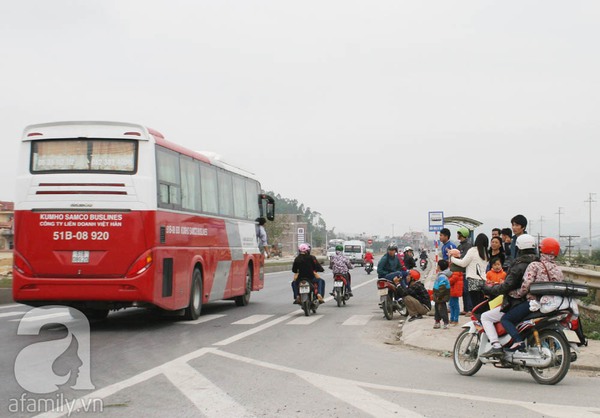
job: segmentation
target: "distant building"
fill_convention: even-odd
[[[14,246],[14,202],[0,201],[0,251],[12,250]]]
[[[282,219],[282,221],[284,228],[279,239],[279,243],[281,244],[282,253],[285,255],[295,255],[298,249],[298,245],[304,243],[311,243],[311,238],[308,229],[308,223],[304,220],[304,216],[300,214],[278,214],[277,216]]]

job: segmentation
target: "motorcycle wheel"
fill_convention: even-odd
[[[337,304],[338,307],[341,307],[343,297],[342,295],[341,288],[337,287],[336,289],[335,287],[335,297]]]
[[[388,296],[383,300],[382,304],[382,308],[386,319],[391,320],[393,319],[393,311],[394,313],[393,302],[391,297],[388,293]]]
[[[478,372],[482,365],[482,363],[479,359],[478,354],[480,342],[480,337],[478,333],[472,333],[465,329],[458,336],[453,349],[453,360],[455,368],[459,374],[466,376],[471,376]]]
[[[552,362],[550,366],[546,368],[539,368],[531,367],[530,372],[535,381],[540,384],[553,385],[561,381],[566,375],[570,367],[571,354],[570,353],[570,346],[562,334],[553,330],[542,330],[539,336],[542,347],[547,348],[552,352]]]
[[[311,302],[309,299],[307,299],[302,302],[302,308],[305,314],[305,316],[310,316]]]
[[[404,303],[403,299],[400,299],[398,302],[399,308],[398,313],[399,311],[399,314],[405,317],[409,316],[408,315],[408,310],[405,304]]]

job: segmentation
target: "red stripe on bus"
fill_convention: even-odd
[[[96,186],[117,187],[125,187],[125,183],[40,183],[39,185],[40,187],[51,186]]]
[[[123,191],[36,191],[36,194],[41,195],[57,194],[61,195],[72,194],[89,194],[112,195],[127,195],[127,192]]]

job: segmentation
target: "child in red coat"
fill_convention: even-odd
[[[450,312],[450,325],[458,325],[458,320],[460,312],[459,299],[463,293],[463,274],[457,271],[452,273],[451,277],[449,278],[450,286],[450,298],[449,302]]]

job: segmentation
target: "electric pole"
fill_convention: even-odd
[[[558,215],[558,233],[559,239],[561,236],[561,215],[565,213],[562,212],[562,209],[564,208],[560,207],[559,206],[558,211],[556,214]]]
[[[573,238],[579,238],[579,236],[567,235],[563,236],[559,236],[559,238],[567,238],[568,240],[568,244],[566,247],[568,252],[568,256],[569,262],[571,259],[571,249],[573,246],[571,243]]]
[[[592,198],[597,194],[593,193],[589,193],[589,198],[584,202],[589,203],[589,256],[591,259],[592,253],[592,216],[591,211],[592,207],[592,203],[597,202]]]

